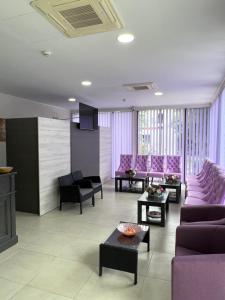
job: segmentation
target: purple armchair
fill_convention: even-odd
[[[115,173],[115,176],[125,175],[125,171],[131,169],[132,169],[132,157],[134,157],[130,154],[121,154],[120,157],[120,164],[118,169]]]
[[[220,300],[225,299],[225,226],[194,226],[184,225],[178,227],[176,233],[176,250],[175,256],[172,261],[172,300],[196,300],[200,299],[209,300]]]
[[[180,224],[183,225],[201,225],[205,224],[212,225],[225,225],[225,206],[223,205],[215,205],[211,204],[213,205],[200,205],[188,206],[188,205],[181,207],[180,220]]]
[[[163,178],[164,176],[164,156],[162,155],[151,155],[151,161],[150,172],[148,173],[149,177],[152,177],[152,182],[153,180],[153,178]]]
[[[136,170],[136,174],[139,176],[147,176],[148,170],[148,157],[150,156],[146,155],[136,155],[135,164],[134,169]]]
[[[171,175],[175,175],[181,179],[181,156],[175,155],[167,155],[166,160],[166,170],[164,175],[167,176]]]

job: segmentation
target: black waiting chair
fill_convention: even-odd
[[[86,199],[92,198],[92,205],[95,206],[94,190],[93,190],[91,181],[87,179],[80,180],[74,181],[72,174],[69,174],[58,178],[59,183],[60,195],[60,210],[62,210],[62,203],[65,202],[76,202],[80,203],[80,214],[82,214],[82,205],[83,201],[88,200]]]
[[[72,173],[72,174],[74,182],[75,185],[77,181],[78,182],[79,182],[83,180],[90,180],[92,185],[93,191],[94,189],[94,194],[100,191],[101,191],[101,199],[103,199],[103,190],[100,176],[92,176],[84,177],[81,171],[79,170]]]

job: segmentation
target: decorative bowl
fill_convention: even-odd
[[[0,167],[0,173],[10,173],[13,169],[13,167]]]
[[[120,223],[117,227],[118,231],[122,233],[124,235],[128,237],[132,237],[134,236],[141,231],[141,226],[137,225],[138,224],[128,223]]]

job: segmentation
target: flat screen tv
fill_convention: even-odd
[[[98,109],[87,105],[82,103],[79,103],[79,111],[80,125],[80,129],[87,130],[94,130],[98,128]]]

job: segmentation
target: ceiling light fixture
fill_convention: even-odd
[[[92,84],[92,82],[90,81],[83,81],[80,83],[84,86],[91,86]]]
[[[156,97],[157,96],[162,96],[163,94],[163,93],[159,91],[154,93]]]
[[[129,33],[123,33],[125,34],[120,34],[117,38],[117,40],[121,43],[125,44],[130,43],[134,40],[134,35]]]
[[[68,101],[71,102],[76,102],[76,99],[74,98],[69,98]]]

